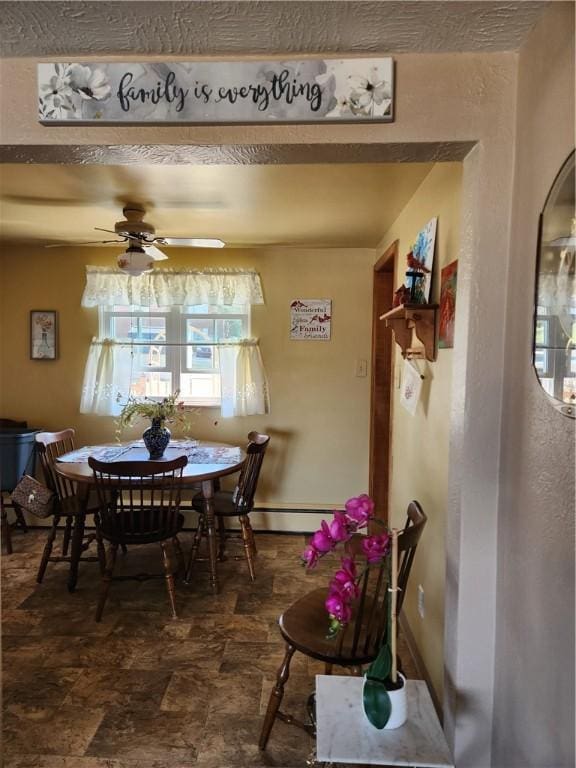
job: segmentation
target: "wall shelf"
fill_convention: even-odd
[[[384,320],[387,327],[392,328],[396,343],[401,347],[403,357],[408,359],[419,358],[424,358],[430,361],[435,361],[437,356],[436,325],[438,304],[406,304],[394,308],[380,316],[380,320]],[[422,347],[412,346],[413,336],[414,334],[421,343]]]

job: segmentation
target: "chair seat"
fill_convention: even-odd
[[[279,620],[279,627],[282,635],[288,643],[307,655],[324,662],[343,666],[350,665],[354,666],[370,663],[376,655],[375,650],[365,652],[363,648],[352,654],[352,645],[354,636],[355,622],[351,621],[343,634],[333,639],[327,638],[329,623],[328,614],[325,607],[327,588],[320,588],[308,593],[291,605],[282,615]]]
[[[125,520],[125,525],[124,529],[111,530],[104,527],[101,528],[102,537],[112,543],[130,545],[160,542],[175,537],[182,529],[184,522],[184,516],[179,513],[176,519],[171,526],[168,525],[164,515],[160,515],[159,519],[154,521],[152,530],[147,526],[147,530],[143,533],[139,532],[136,525],[137,521],[136,515],[134,529],[130,529],[128,524],[129,520]],[[143,514],[149,515],[150,510],[146,509]],[[116,516],[120,519],[120,513]]]
[[[214,500],[215,514],[226,516],[238,516],[239,512],[232,498],[232,491],[218,491],[214,493]],[[202,513],[205,509],[204,498],[201,492],[192,497],[192,505],[195,510]]]

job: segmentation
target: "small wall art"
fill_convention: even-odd
[[[408,291],[408,303],[419,304],[429,303],[431,288],[437,224],[437,218],[432,218],[418,234],[416,241],[411,250],[407,255],[407,260],[406,287]]]
[[[290,305],[290,339],[303,340],[309,339],[318,340],[330,340],[331,334],[331,299],[294,299]]]
[[[34,360],[53,360],[57,359],[58,351],[58,339],[57,312],[54,310],[32,310],[30,313],[30,358]]]
[[[454,345],[454,331],[455,315],[457,280],[457,267],[458,263],[456,259],[441,270],[440,314],[439,323],[439,348],[452,348]]]
[[[400,403],[405,410],[413,416],[417,413],[416,412],[421,393],[423,378],[412,361],[406,359],[404,362],[402,376],[402,385],[400,395]]]

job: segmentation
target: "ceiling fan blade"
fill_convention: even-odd
[[[155,246],[153,245],[147,245],[143,244],[142,247],[146,254],[152,257],[155,261],[159,261],[168,259],[168,256]]]
[[[162,237],[154,237],[154,242],[164,245],[170,246],[191,247],[221,248],[225,246],[225,244],[222,240],[210,238],[184,238]]]
[[[124,245],[124,241],[112,240],[107,240],[103,241],[84,241],[60,243],[55,243],[47,244],[43,247],[49,248],[64,247],[75,247],[87,245],[98,245],[116,243],[119,245]]]
[[[104,232],[116,235],[118,237],[122,237],[119,235],[115,231],[102,228],[98,227],[94,227],[95,230]],[[126,239],[128,238],[124,238],[124,242]]]

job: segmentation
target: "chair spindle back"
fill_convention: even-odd
[[[57,459],[64,454],[74,450],[75,429],[69,428],[58,432],[41,432],[35,435],[36,447],[39,457],[45,484],[56,493],[60,500],[75,496],[76,488],[74,483],[58,474],[55,470],[55,464]]]
[[[264,456],[270,440],[269,436],[253,431],[248,434],[248,445],[246,451],[246,459],[243,465],[233,497],[236,509],[238,515],[244,515],[250,512],[253,507],[255,494]]]
[[[169,536],[177,530],[178,517],[180,505],[183,469],[188,461],[186,455],[171,461],[124,462],[103,462],[89,456],[88,463],[93,470],[100,509],[100,525],[103,535],[113,541],[122,541],[127,537],[145,538],[149,536]]]
[[[351,632],[345,631],[342,638],[342,648],[346,655],[352,657],[376,655],[385,640],[385,635],[388,624],[389,598],[389,560],[387,557],[378,568],[366,568],[360,582],[360,591],[354,619],[349,626]],[[418,543],[427,519],[418,501],[411,501],[407,510],[407,519],[404,527],[398,537],[398,587],[396,615],[400,615],[409,576]],[[361,538],[357,537],[351,543],[351,551],[358,551]]]

